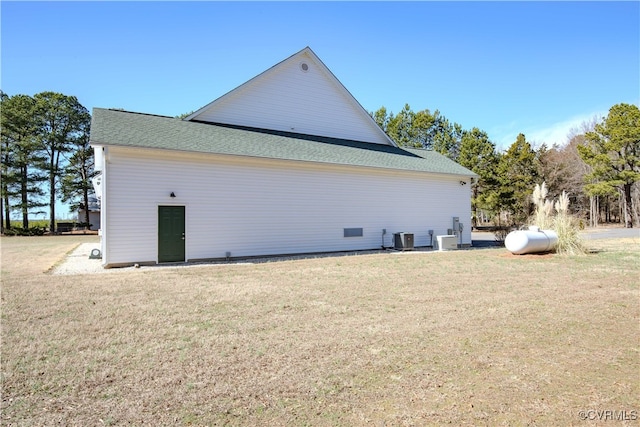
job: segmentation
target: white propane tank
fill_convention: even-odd
[[[505,240],[505,247],[514,254],[518,255],[530,253],[535,253],[551,251],[556,246],[558,239],[557,233],[552,230],[540,230],[539,227],[532,226],[527,230],[519,230],[511,232],[508,234]]]

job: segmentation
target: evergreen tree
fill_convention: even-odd
[[[32,97],[25,95],[16,95],[12,97],[2,94],[1,122],[2,132],[2,190],[6,229],[10,227],[10,212],[15,209],[20,211],[22,215],[22,225],[25,229],[29,227],[29,213],[35,208],[46,206],[40,199],[44,194],[41,184],[47,179],[37,167],[44,161],[40,151],[40,146],[36,135],[38,127],[34,117],[35,101]]]
[[[456,123],[452,124],[437,110],[432,113],[427,109],[415,112],[406,103],[404,107],[396,116],[392,113],[387,114],[386,108],[382,107],[370,115],[376,122],[399,147],[419,148],[437,151],[455,161],[459,153],[461,139],[463,132],[462,127]]]
[[[539,174],[538,160],[535,152],[527,141],[524,134],[519,134],[516,140],[501,157],[497,167],[498,183],[494,200],[498,208],[512,214],[511,222],[515,224],[524,222],[531,215],[531,195]]]
[[[404,107],[397,115],[390,114],[386,131],[389,137],[401,147],[410,147],[417,148],[420,146],[415,139],[415,131],[413,126],[415,114],[407,103]]]
[[[55,205],[60,176],[62,172],[61,165],[65,155],[69,153],[78,139],[83,137],[85,131],[88,127],[90,122],[90,115],[86,108],[79,103],[76,97],[53,92],[42,92],[34,96],[36,102],[35,109],[35,118],[38,125],[38,139],[47,160],[41,165],[48,175],[49,190],[50,230],[55,231]]]
[[[578,147],[580,155],[585,162],[591,166],[592,170],[586,177],[588,183],[584,188],[592,194],[609,194],[613,191],[620,191],[624,205],[625,223],[627,228],[633,228],[632,186],[640,180],[640,110],[637,106],[628,104],[617,104],[610,109],[607,117],[600,123],[596,125],[593,132],[587,132],[585,136],[585,144]]]
[[[440,116],[438,111],[436,110],[434,117],[434,127],[432,149],[446,156],[452,160],[458,161],[463,133],[462,127],[457,123],[452,124],[444,116]]]
[[[493,210],[494,203],[491,198],[491,194],[496,191],[497,183],[496,170],[499,160],[499,156],[496,150],[495,144],[491,142],[486,132],[474,127],[471,131],[465,131],[462,135],[458,160],[459,164],[479,175],[477,183],[472,187],[472,219],[475,225],[477,219],[478,209]]]
[[[90,140],[90,135],[89,122],[85,122],[80,134],[74,141],[72,147],[72,154],[64,170],[62,181],[62,202],[70,202],[71,210],[85,209],[85,217],[80,220],[86,224],[89,224],[89,193],[93,188],[91,178],[95,177],[93,149],[89,144]]]
[[[371,116],[381,129],[386,133],[387,133],[387,129],[388,123],[390,118],[385,107],[383,106],[376,111],[372,113],[370,113]]]

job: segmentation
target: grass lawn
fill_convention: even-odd
[[[590,241],[597,253],[576,257],[549,255],[512,256],[504,248],[437,253],[377,254],[293,260],[255,264],[210,265],[195,268],[126,270],[109,274],[54,276],[45,272],[81,242],[98,241],[94,235],[27,238],[2,238],[2,368],[2,425],[291,425],[295,426],[414,425],[638,425],[640,416],[640,241],[636,239]]]

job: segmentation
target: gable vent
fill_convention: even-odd
[[[307,72],[309,69],[309,65],[306,63],[302,63],[301,62],[300,67],[303,72]]]

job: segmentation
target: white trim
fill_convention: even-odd
[[[100,221],[101,223],[99,232],[100,236],[100,242],[102,258],[102,266],[104,267],[109,264],[109,259],[108,242],[109,234],[107,229],[108,219],[108,214],[109,210],[108,205],[111,198],[108,195],[109,186],[108,182],[109,174],[107,162],[109,154],[109,147],[103,147],[102,164],[102,181],[101,188],[102,186]]]

